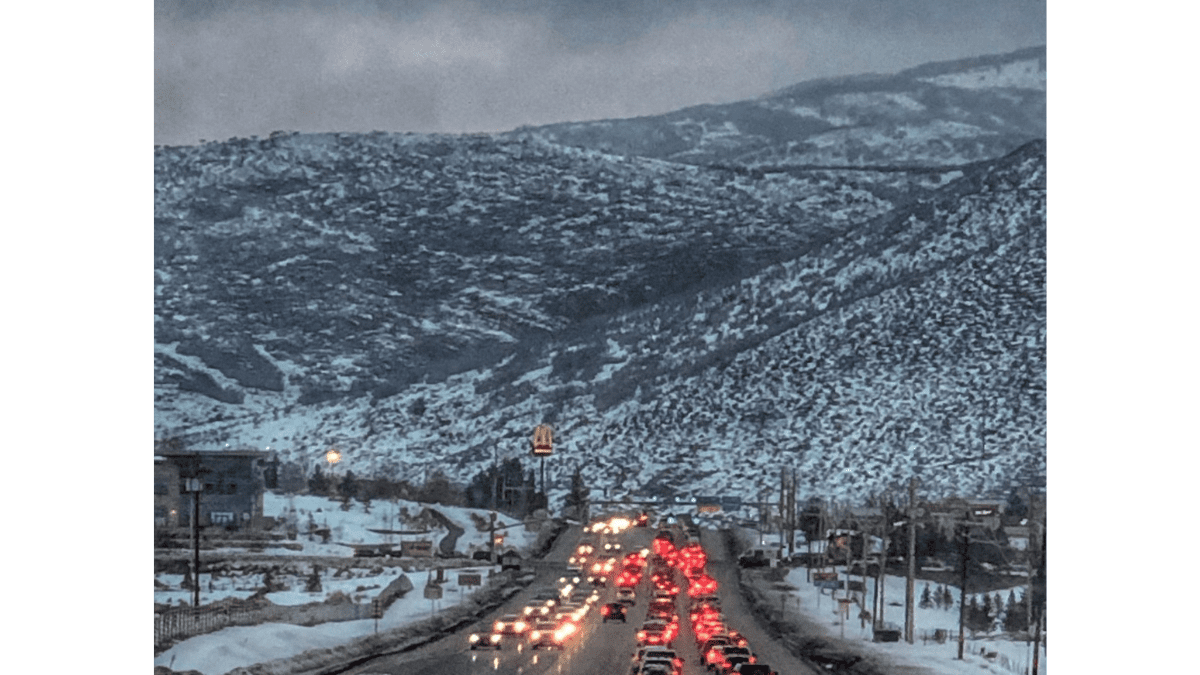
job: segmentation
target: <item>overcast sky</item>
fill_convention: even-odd
[[[267,134],[273,130],[463,132],[508,130],[521,125],[654,114],[702,103],[720,103],[753,97],[803,80],[836,75],[892,72],[931,61],[1005,52],[1046,43],[1046,0],[611,0],[522,0],[479,2],[444,0],[314,2],[301,0],[156,0],[154,27],[154,142],[171,145]]]

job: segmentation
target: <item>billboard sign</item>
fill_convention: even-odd
[[[428,558],[433,556],[433,544],[431,540],[419,540],[415,541],[405,541],[401,542],[401,557],[423,557]]]
[[[547,456],[552,455],[552,437],[553,435],[551,427],[543,424],[539,425],[535,428],[532,442],[532,454],[536,456]]]

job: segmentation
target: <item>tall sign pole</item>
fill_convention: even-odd
[[[548,507],[548,496],[546,492],[545,458],[552,454],[553,431],[549,425],[543,424],[535,428],[533,437],[531,440],[531,450],[533,455],[541,458],[542,490],[542,494],[547,500],[547,509]]]

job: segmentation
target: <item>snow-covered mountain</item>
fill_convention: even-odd
[[[1003,155],[1031,140],[1045,137],[1046,50],[1044,46],[1001,55],[929,64],[892,75],[867,75],[809,81],[750,100],[730,104],[697,106],[661,115],[630,119],[558,124],[517,132],[513,135],[532,134],[561,144],[698,165],[737,165],[765,169],[800,166],[839,166],[942,165],[971,162]]]
[[[758,146],[741,131],[719,156],[700,157],[707,140],[658,156],[564,136],[564,124],[492,135],[291,134],[155,150],[155,433],[197,447],[269,447],[308,467],[336,443],[359,474],[419,475],[435,467],[464,482],[494,457],[526,454],[533,425],[554,424],[557,450],[547,465],[554,500],[577,465],[598,493],[753,494],[777,482],[780,467],[796,468],[810,494],[857,497],[918,475],[931,493],[978,494],[1037,479],[1045,466],[1045,151],[1044,134],[1044,49],[926,67],[896,75],[802,84],[726,110],[799,108],[821,99],[821,120],[850,119],[839,131],[873,130],[921,100],[919,116],[905,118],[905,134],[853,160],[835,132],[777,127],[778,140]],[[981,116],[985,100],[1009,100],[973,136],[935,131]],[[914,151],[915,124],[949,144],[949,153]],[[645,119],[587,123],[630,138],[641,135]]]

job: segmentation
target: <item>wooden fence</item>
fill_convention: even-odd
[[[326,622],[366,619],[372,618],[372,608],[370,604],[347,603],[334,604],[316,603],[295,606],[281,605],[247,606],[228,605],[194,608],[182,607],[155,614],[155,654],[159,653],[178,641],[194,636],[216,631],[230,626],[253,625],[267,622],[290,623],[300,625],[313,625]]]

